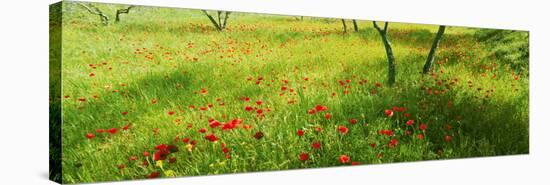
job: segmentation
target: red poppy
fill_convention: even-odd
[[[130,126],[130,124],[125,125],[122,129],[124,130],[128,130]]]
[[[81,102],[83,102],[87,100],[83,97],[79,97],[78,100]]]
[[[137,160],[137,156],[132,156],[128,159],[132,161],[133,161]]]
[[[124,164],[120,164],[118,167],[119,170],[121,170],[125,168],[125,165]]]
[[[387,117],[392,117],[394,113],[392,110],[385,110],[385,112],[384,112]]]
[[[319,112],[322,111],[328,110],[328,107],[327,106],[317,105],[316,104],[315,110]]]
[[[201,133],[205,133],[207,130],[204,128],[200,128],[202,129],[199,129],[200,134]]]
[[[338,129],[341,134],[347,134],[349,130],[347,127],[343,126],[339,126]]]
[[[110,134],[114,134],[119,130],[115,128],[111,128],[107,130]]]
[[[90,73],[89,76],[90,77],[94,77],[96,75],[94,73]]]
[[[339,157],[339,161],[344,164],[347,163],[351,162],[350,161],[350,157],[344,154]]]
[[[156,104],[157,102],[157,100],[156,99],[152,99],[151,102],[151,104]]]
[[[262,138],[264,136],[263,132],[259,131],[254,134],[254,138],[258,139],[258,140]]]
[[[320,142],[314,142],[310,145],[315,149],[320,149],[321,145]]]
[[[190,138],[185,138],[181,140],[183,141],[181,142],[188,143],[190,139]]]
[[[124,116],[128,114],[128,113],[129,112],[125,111],[120,113]]]
[[[297,131],[297,135],[299,136],[303,136],[304,132],[304,131],[300,129],[300,130]]]
[[[355,124],[359,121],[356,119],[352,119],[348,122],[350,122],[350,124]]]
[[[214,120],[209,122],[209,126],[212,128],[218,127],[221,123],[218,121]]]
[[[414,120],[409,120],[406,122],[407,123],[405,124],[410,126],[414,124]]]
[[[309,154],[307,153],[301,153],[299,156],[299,157],[301,161],[305,161],[309,159]]]
[[[214,142],[218,140],[220,138],[218,138],[213,134],[209,134],[205,136],[205,139],[210,140],[208,141]]]
[[[169,111],[168,114],[169,115],[171,116],[175,114],[175,112],[173,111]]]
[[[175,163],[176,161],[176,157],[173,157],[169,158],[169,163]]]
[[[250,106],[246,106],[245,109],[245,111],[251,111],[254,109]]]
[[[394,111],[399,111],[399,107],[394,106],[392,109]]]
[[[315,114],[316,113],[315,109],[311,109],[307,111],[309,115],[310,114]]]
[[[447,142],[451,142],[453,138],[451,137],[453,136],[446,135],[444,138],[445,141]]]
[[[398,140],[396,139],[391,139],[389,145],[392,149],[394,147],[398,144]]]
[[[370,146],[374,148],[375,146],[376,148],[376,143],[371,143]]]
[[[418,139],[420,140],[424,139],[424,135],[422,134],[418,134]]]
[[[409,113],[405,113],[404,116],[405,117],[410,117],[410,114]]]
[[[150,155],[149,152],[145,151],[144,153],[143,151],[143,156],[148,157]]]
[[[332,118],[331,117],[331,115],[332,114],[329,113],[325,114],[325,118],[328,119]]]
[[[86,136],[86,138],[91,139],[95,137],[95,135],[91,133],[87,133]]]
[[[258,105],[260,105],[264,102],[260,101],[256,101],[257,106]]]
[[[160,176],[160,172],[153,172],[146,177],[148,178],[156,178]]]
[[[231,150],[228,148],[224,148],[226,147],[222,148],[222,152],[225,154],[226,154]]]

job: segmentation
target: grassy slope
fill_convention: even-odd
[[[177,163],[164,165],[162,170],[174,170],[176,176],[181,176],[342,165],[338,160],[339,155],[346,154],[354,161],[366,164],[528,153],[528,77],[521,76],[515,81],[512,72],[493,58],[480,58],[487,50],[473,38],[474,29],[452,27],[446,32],[437,58],[436,74],[422,77],[419,73],[437,26],[390,23],[389,29],[390,38],[393,43],[398,69],[397,85],[393,88],[385,87],[386,67],[384,48],[370,21],[359,21],[361,32],[342,35],[340,21],[314,18],[298,21],[291,17],[237,13],[232,14],[228,24],[229,30],[223,33],[214,31],[206,17],[196,10],[189,10],[140,7],[122,17],[122,23],[102,26],[98,17],[85,13],[80,7],[70,4],[65,9],[63,37],[63,95],[67,97],[63,101],[63,177],[65,182],[85,182],[143,178],[154,171],[163,171],[153,165],[141,167],[143,151],[154,152],[154,146],[164,143],[178,145],[181,151],[169,155],[177,158]],[[208,127],[208,118],[224,121],[240,117],[251,129],[238,129],[224,132]],[[384,116],[383,111],[394,106],[405,107],[416,122],[412,128],[404,125],[405,119],[400,114],[390,119]],[[113,135],[99,134],[92,140],[85,139],[85,133],[95,133],[96,129],[120,128],[129,123],[131,128]],[[388,147],[389,137],[377,134],[382,129],[393,129],[399,144],[394,148]],[[204,135],[196,131],[200,128],[206,128],[220,137],[220,141],[212,143],[204,139]],[[192,152],[187,151],[184,142],[174,142],[177,136],[199,141]],[[269,110],[262,119],[244,110],[247,105]],[[329,106],[329,110],[312,116],[306,112],[318,104]],[[419,122],[428,124],[424,140],[417,139]],[[438,95],[429,95],[421,87],[442,90],[446,85],[449,89]],[[220,142],[224,142],[230,149],[231,159],[226,159],[221,151]],[[114,19],[115,6],[98,5]],[[302,163],[297,156],[302,152],[310,153],[310,160]],[[343,136],[337,130],[338,125],[344,125],[351,130]],[[321,141],[321,150],[312,150],[310,144],[314,141]],[[260,130],[266,135],[258,141],[251,135]],[[296,135],[297,129],[307,130],[303,138]],[[213,104],[209,110],[201,111],[197,108]],[[452,142],[444,142],[445,135],[453,136]],[[294,89],[293,93],[281,90],[282,86]],[[359,124],[349,124],[349,119],[359,119]],[[138,161],[128,161],[129,156],[138,156]],[[240,97],[250,97],[251,102],[243,102]],[[332,115],[330,121],[324,118],[325,112]],[[324,130],[318,134],[314,131],[318,126]],[[260,76],[264,78],[259,85],[255,83]],[[259,106],[254,104],[258,99],[264,102]],[[405,135],[405,130],[413,131],[413,135]],[[119,164],[124,164],[127,168],[119,170]],[[200,94],[201,89],[206,89],[208,94]],[[87,101],[79,102],[78,97],[84,97]],[[343,80],[346,88],[340,85],[338,80]],[[383,83],[382,87],[375,87],[376,82]],[[175,115],[167,115],[168,111],[176,111]],[[198,109],[188,109],[192,104]]]

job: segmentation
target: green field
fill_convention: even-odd
[[[371,21],[358,21],[359,31],[355,32],[350,20],[347,33],[343,33],[340,19],[283,16],[233,12],[228,19],[227,29],[222,32],[216,30],[201,10],[137,7],[128,14],[123,14],[120,22],[114,23],[114,11],[126,6],[95,4],[111,18],[109,25],[103,25],[98,16],[89,13],[75,3],[64,3],[62,39],[62,178],[65,183],[142,179],[152,177],[186,176],[353,165],[364,165],[412,161],[520,154],[529,154],[529,82],[528,65],[521,68],[492,51],[494,47],[476,37],[481,29],[448,26],[438,49],[433,72],[424,76],[421,72],[438,26],[432,25],[389,23],[388,33],[396,57],[397,75],[395,86],[387,84],[388,65],[383,44]]]

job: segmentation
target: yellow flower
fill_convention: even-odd
[[[170,177],[175,177],[176,175],[175,176],[175,171],[171,170],[167,170],[165,171],[164,172],[165,176]]]
[[[192,152],[193,148],[193,145],[189,144],[188,144],[185,146],[189,152]]]
[[[162,168],[163,166],[163,160],[159,160],[155,162],[157,163],[155,165],[158,167]]]

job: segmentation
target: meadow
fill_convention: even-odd
[[[217,31],[200,10],[147,7],[137,7],[127,14],[122,15],[120,22],[103,25],[97,15],[90,14],[76,3],[63,4],[62,57],[62,182],[74,183],[233,173],[417,161],[522,154],[529,154],[529,69],[518,69],[491,52],[492,47],[475,37],[481,29],[449,26],[439,46],[432,72],[422,75],[422,69],[437,29],[437,25],[389,23],[388,33],[396,60],[397,76],[395,85],[388,85],[386,53],[379,35],[370,21],[358,20],[359,31],[349,30],[344,34],[340,19],[287,16],[232,12],[224,31]],[[112,18],[116,9],[126,7],[121,5],[96,4]]]

